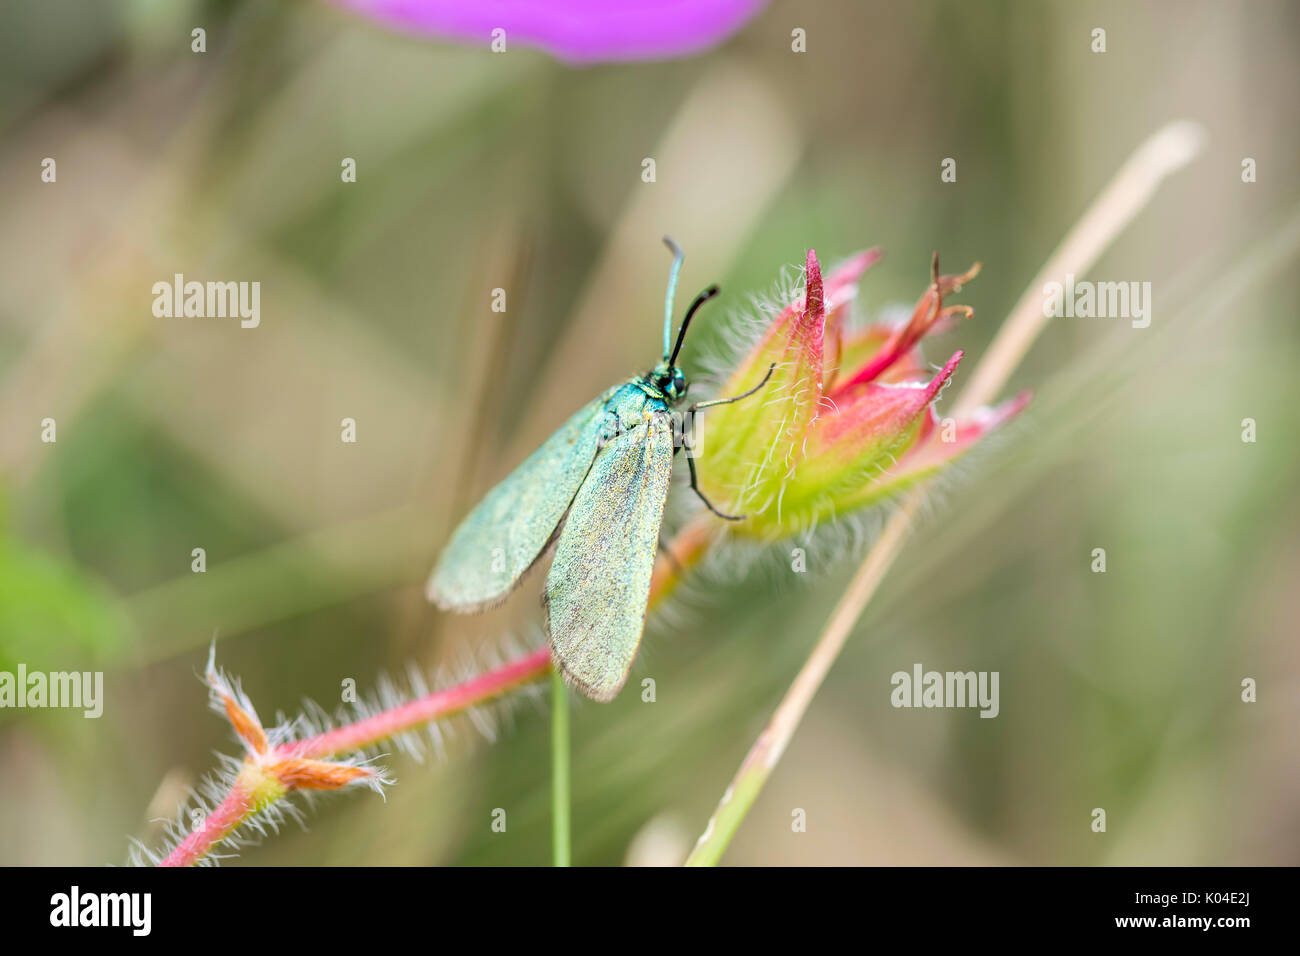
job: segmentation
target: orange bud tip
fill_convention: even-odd
[[[378,780],[378,774],[371,769],[348,764],[299,758],[288,758],[271,766],[268,771],[288,789],[335,790],[360,782],[370,783]]]

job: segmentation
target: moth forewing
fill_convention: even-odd
[[[731,403],[750,394],[690,406],[684,423],[670,412],[684,401],[690,383],[677,361],[690,322],[702,304],[719,294],[716,284],[696,295],[672,339],[674,294],[684,255],[675,242],[664,237],[673,257],[664,307],[664,348],[662,361],[651,370],[612,389],[578,413],[488,495],[456,529],[428,583],[427,596],[442,607],[467,613],[503,602],[553,539],[558,542],[544,593],[553,664],[578,690],[599,701],[610,701],[623,687],[640,643],[675,449],[686,449],[692,489],[706,507],[723,520],[738,521],[744,517],[719,511],[699,490],[693,456],[697,449],[692,410]]]
[[[502,603],[546,548],[595,459],[607,416],[605,408],[613,389],[577,412],[509,475],[493,488],[457,527],[429,579],[426,591],[428,598],[442,608],[467,614]]]
[[[613,396],[609,407],[625,425],[599,452],[568,513],[546,583],[545,600],[553,663],[571,684],[598,702],[611,700],[623,687],[641,639],[663,515],[673,463],[674,429],[667,405],[631,385]]]

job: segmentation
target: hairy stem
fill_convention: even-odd
[[[180,867],[197,865],[219,843],[228,836],[255,811],[249,792],[236,783],[221,802],[159,865],[167,867]]]
[[[310,738],[285,744],[276,749],[285,756],[320,758],[357,751],[406,731],[455,714],[496,698],[524,684],[540,679],[550,670],[549,649],[544,647],[465,682],[424,696],[351,724],[346,724]]]
[[[302,740],[285,742],[263,754],[251,754],[246,758],[245,772],[307,758],[312,760],[356,752],[393,736],[455,714],[494,699],[522,685],[541,678],[551,669],[549,649],[544,647],[464,683],[429,694],[399,706]],[[189,866],[200,862],[221,842],[255,814],[289,793],[293,786],[256,790],[248,785],[254,774],[242,772],[218,806],[161,862],[161,866]]]

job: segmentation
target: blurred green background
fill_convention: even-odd
[[[1153,326],[1070,318],[1052,324],[1014,380],[1038,396],[1021,421],[957,469],[884,585],[727,857],[729,863],[1279,864],[1300,862],[1300,653],[1298,649],[1300,334],[1291,277],[1296,268],[1300,7],[1293,3],[775,2],[723,47],[689,59],[573,70],[523,47],[503,55],[393,34],[322,3],[49,0],[0,7],[0,668],[104,670],[106,703],[99,721],[62,711],[0,710],[0,864],[123,862],[129,836],[159,846],[158,824],[233,742],[198,681],[210,641],[267,719],[310,698],[333,710],[345,677],[368,690],[383,672],[450,669],[514,636],[537,640],[539,574],[504,607],[477,618],[450,617],[425,604],[422,583],[450,529],[473,501],[579,404],[656,357],[667,231],[687,249],[683,291],[720,281],[724,294],[685,349],[688,371],[715,351],[733,312],[814,246],[825,262],[874,244],[888,253],[862,283],[863,310],[916,300],[936,248],[951,271],[979,259],[985,270],[960,296],[978,315],[928,351],[931,362],[964,347],[972,367],[1025,284],[1129,151],[1169,119],[1197,119],[1210,135],[1202,158],[1171,180],[1091,275],[1154,283]],[[629,690],[611,705],[577,704],[574,716],[574,856],[577,863],[674,862],[682,857],[814,641],[857,556],[813,552],[804,576],[768,569],[709,578],[652,620]],[[462,722],[443,759],[385,758],[398,783],[385,802],[367,791],[317,801],[304,832],[293,826],[230,864],[542,864],[549,861],[547,719],[525,699],[491,742]],[[891,709],[889,676],[920,661],[927,669],[1000,671],[1001,715]],[[151,285],[174,275],[262,282],[261,325],[153,318]],[[339,441],[341,418],[357,419],[358,444]],[[1108,833],[1090,832],[1092,807],[1108,810]],[[1259,681],[1259,703],[1240,702],[1244,677]],[[207,28],[208,53],[190,52],[193,27]],[[42,418],[58,420],[57,444],[40,442]],[[1107,574],[1089,572],[1094,547],[1107,548]],[[636,684],[655,678],[658,702],[642,703]],[[808,53],[790,52],[792,28],[807,30]],[[1090,52],[1092,28],[1107,29],[1107,53]],[[39,181],[45,156],[57,159],[57,184]],[[340,182],[342,158],[356,158],[358,182]],[[1241,182],[1242,158],[1258,161],[1258,183]],[[957,159],[958,182],[939,181],[944,157]],[[206,548],[208,572],[190,572],[194,547]],[[1241,442],[1244,417],[1257,420],[1258,442]],[[507,289],[507,312],[489,310],[495,287]],[[496,807],[508,811],[506,834],[489,829]],[[790,831],[794,808],[807,811],[807,833]],[[657,182],[641,182],[644,157],[656,159]]]

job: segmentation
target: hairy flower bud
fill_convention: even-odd
[[[936,255],[930,283],[907,321],[846,328],[845,317],[859,278],[880,256],[875,250],[857,255],[824,278],[814,250],[807,253],[803,301],[787,305],[738,364],[720,394],[740,394],[760,381],[770,366],[772,377],[757,399],[719,407],[708,424],[709,438],[698,451],[700,483],[705,495],[748,517],[728,529],[737,534],[773,539],[791,535],[887,498],[936,471],[1021,410],[1029,399],[1027,395],[942,425],[933,406],[964,354],[957,352],[933,375],[919,353],[919,342],[927,335],[973,313],[967,306],[944,306],[944,298],[979,273],[978,263],[961,275],[939,275]]]

